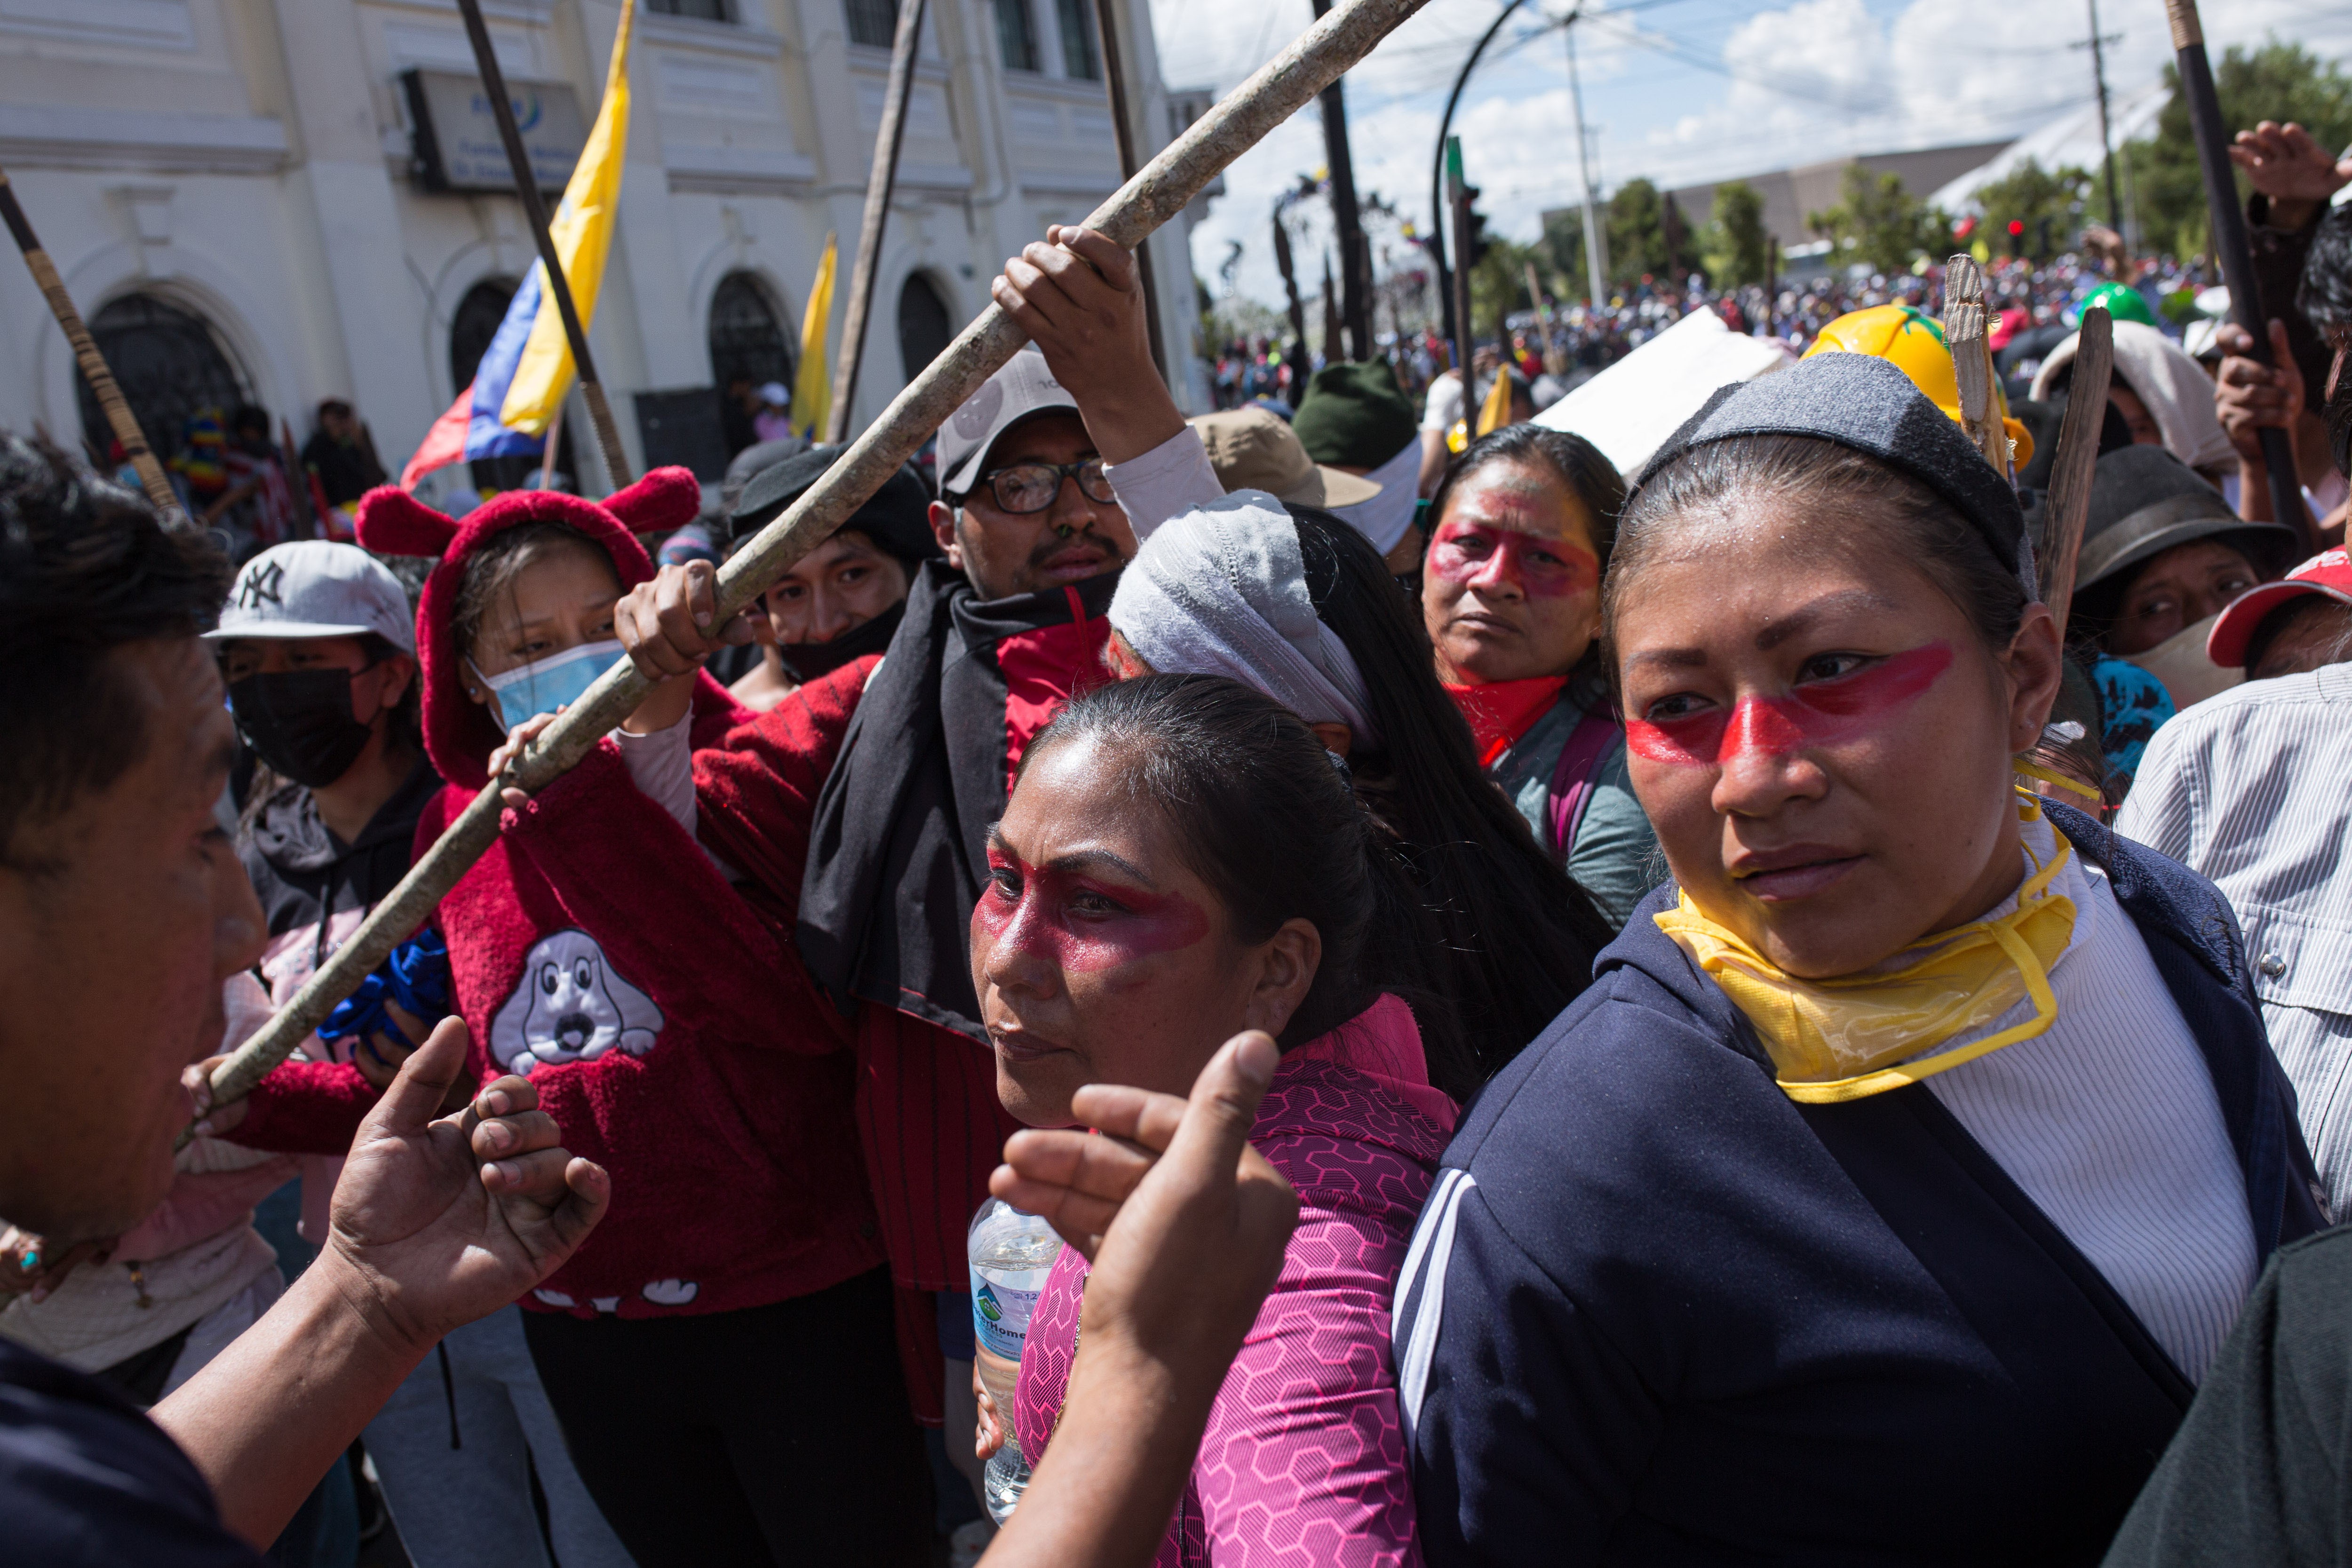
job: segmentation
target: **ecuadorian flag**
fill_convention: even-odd
[[[425,474],[452,463],[509,455],[539,455],[576,372],[559,310],[546,298],[544,264],[534,264],[467,387],[435,424],[401,474],[400,486],[411,490]],[[598,117],[548,227],[584,331],[593,314],[617,213],[630,109],[626,66],[635,5],[624,5]]]

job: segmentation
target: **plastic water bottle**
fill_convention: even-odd
[[[978,1373],[995,1406],[1005,1441],[985,1468],[982,1500],[992,1519],[1001,1527],[1011,1517],[1028,1484],[1031,1469],[1022,1454],[1013,1426],[1018,1365],[1034,1307],[1064,1244],[1046,1221],[992,1197],[976,1214],[967,1235]]]

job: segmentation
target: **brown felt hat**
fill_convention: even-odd
[[[1342,470],[1316,465],[1287,422],[1264,407],[1249,406],[1195,417],[1189,422],[1201,436],[1219,481],[1228,492],[1253,489],[1269,493],[1280,501],[1328,509],[1356,505],[1381,494],[1381,485]]]

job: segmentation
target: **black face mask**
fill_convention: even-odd
[[[903,599],[881,614],[824,643],[780,645],[778,650],[782,662],[799,682],[814,681],[857,658],[886,651],[903,616],[905,603]]]
[[[240,731],[257,756],[279,775],[309,788],[329,784],[347,772],[367,744],[373,728],[353,718],[350,684],[354,671],[334,668],[252,675],[228,687],[230,704]]]

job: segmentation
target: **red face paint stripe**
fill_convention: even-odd
[[[1939,641],[1890,656],[1864,669],[1841,679],[1805,683],[1785,698],[1743,698],[1728,714],[1718,709],[1678,718],[1654,721],[1628,718],[1628,749],[1648,761],[1682,765],[1718,765],[1745,755],[1777,756],[1849,741],[1880,728],[1895,712],[1928,689],[1949,668],[1953,657],[1949,644]]]
[[[1037,868],[992,848],[988,852],[991,870],[1010,870],[1020,879],[1022,891],[1015,900],[992,878],[982,892],[971,920],[975,935],[1043,959],[1067,972],[1098,972],[1131,963],[1150,955],[1189,948],[1208,935],[1208,917],[1195,903],[1178,893],[1154,894],[1105,883],[1077,873]],[[1075,910],[1075,900],[1089,894],[1114,907],[1097,911]]]
[[[1597,557],[1581,547],[1556,539],[1510,530],[1448,521],[1434,534],[1428,568],[1445,580],[1474,587],[1494,581],[1512,582],[1528,597],[1559,597],[1593,590],[1599,576]],[[1555,559],[1530,560],[1530,553],[1538,552]]]

